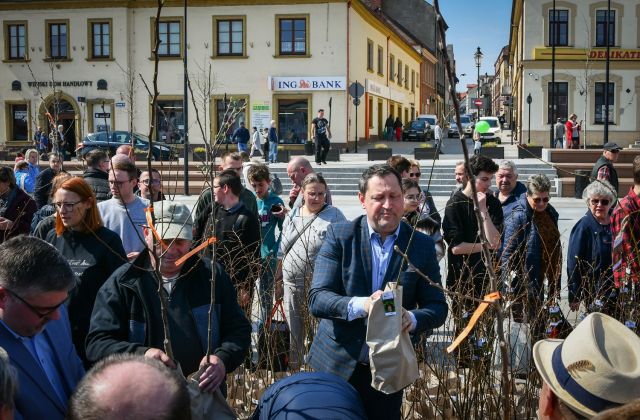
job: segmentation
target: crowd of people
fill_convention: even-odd
[[[98,149],[87,154],[84,174],[74,177],[63,170],[58,153],[48,155],[48,168],[39,171],[37,150],[27,150],[25,164],[0,168],[0,348],[0,386],[4,378],[2,409],[13,409],[21,418],[115,418],[137,400],[140,418],[189,418],[189,398],[184,377],[194,374],[200,392],[226,394],[226,376],[242,365],[256,370],[266,356],[258,344],[273,316],[275,304],[281,304],[289,331],[288,368],[293,371],[313,370],[274,386],[279,390],[297,387],[298,392],[268,391],[273,398],[290,398],[281,404],[309,405],[312,399],[296,398],[303,390],[327,396],[327,411],[344,406],[351,418],[400,418],[403,390],[388,394],[373,388],[367,333],[369,312],[387,284],[402,279],[401,329],[415,339],[442,326],[449,315],[454,319],[456,335],[464,328],[478,301],[490,291],[489,275],[494,272],[515,321],[529,323],[534,340],[533,359],[543,381],[539,414],[551,416],[558,409],[589,416],[640,397],[640,387],[624,385],[640,379],[640,339],[633,333],[637,320],[640,220],[640,156],[633,161],[634,188],[619,199],[614,164],[620,147],[607,143],[585,191],[586,213],[573,227],[568,245],[567,269],[570,309],[584,307],[589,314],[564,341],[549,340],[547,311],[559,305],[562,258],[558,213],[551,203],[551,182],[542,174],[520,181],[515,163],[474,155],[467,166],[459,161],[454,174],[457,184],[444,209],[437,209],[429,190],[422,183],[420,164],[399,155],[365,169],[360,180],[358,198],[365,214],[351,221],[333,204],[328,183],[305,157],[295,156],[286,167],[293,186],[285,204],[268,166],[235,152],[224,154],[210,188],[203,191],[193,209],[164,196],[160,171],[137,169],[129,146],[122,146],[112,158]],[[475,346],[491,327],[478,325],[475,337],[459,347],[455,359],[460,367],[470,366],[478,356]],[[584,358],[596,375],[573,379],[568,371]],[[262,400],[255,419],[269,411],[277,402]],[[446,279],[442,288],[439,262],[446,255]],[[601,381],[619,386],[619,393],[609,393]],[[351,392],[361,398],[351,404],[343,397]],[[247,129],[237,134],[245,144],[250,140]],[[616,342],[600,343],[615,330]],[[316,133],[325,128],[320,114]],[[483,245],[488,247],[491,261],[486,261]]]

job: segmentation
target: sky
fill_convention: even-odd
[[[477,84],[477,70],[474,60],[474,55],[478,46],[479,46],[484,56],[480,70],[480,74],[488,73],[494,74],[494,64],[502,48],[508,44],[511,13],[512,0],[439,0],[439,5],[443,16],[448,25],[446,40],[447,44],[453,44],[457,75],[460,81],[457,87],[458,92],[466,91],[466,84]],[[466,72],[466,76],[460,75]],[[428,2],[433,4],[432,0]]]

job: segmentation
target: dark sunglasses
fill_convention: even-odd
[[[40,309],[35,307],[29,303],[24,299],[14,292],[8,289],[5,289],[14,297],[22,303],[36,315],[41,319],[49,316],[55,312],[61,306],[66,302],[67,302],[68,298],[56,305],[52,307],[42,308]],[[44,308],[44,311],[40,310]]]
[[[592,205],[596,205],[600,204],[604,206],[608,206],[610,202],[610,200],[608,199],[590,199],[590,201]]]
[[[413,178],[414,177],[419,178],[421,176],[421,172],[410,172],[409,175],[409,177]]]
[[[550,198],[548,197],[535,197],[537,198],[533,198],[534,203],[538,204],[542,202],[547,203],[549,202]]]

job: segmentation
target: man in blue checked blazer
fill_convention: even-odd
[[[433,242],[427,235],[416,232],[410,246],[411,227],[402,222],[404,204],[400,175],[387,164],[370,166],[362,175],[359,187],[359,199],[367,214],[351,222],[331,225],[316,260],[313,279],[309,295],[310,312],[321,320],[309,354],[309,362],[314,369],[338,375],[349,381],[360,394],[369,419],[399,419],[403,391],[388,395],[372,388],[366,341],[366,319],[373,299],[379,298],[387,282],[401,280],[403,288],[402,328],[414,335],[441,326],[445,321],[448,309],[442,292],[431,286],[407,266],[393,249],[395,244],[408,254],[410,261],[433,281],[440,284],[440,274]]]
[[[0,245],[0,345],[8,353],[11,364],[17,372],[18,388],[14,402],[16,419],[64,419],[67,407],[67,402],[85,372],[72,342],[69,321],[64,304],[68,296],[68,291],[75,282],[75,276],[64,257],[52,246],[35,237],[19,236]]]

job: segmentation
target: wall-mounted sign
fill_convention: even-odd
[[[390,94],[389,95],[390,90],[388,86],[381,85],[374,82],[368,79],[365,82],[367,92],[372,94],[378,96],[385,98],[389,98]]]
[[[56,82],[50,81],[29,81],[27,83],[29,87],[75,87],[92,86],[94,82],[90,81],[54,81]]]
[[[555,56],[556,60],[563,60],[584,61],[588,59],[595,61],[604,61],[607,57],[607,53],[606,49],[597,48],[589,49],[566,48],[556,47]],[[610,61],[640,61],[640,49],[610,49]],[[552,60],[552,48],[544,48],[534,48],[533,55],[535,60]]]
[[[116,102],[115,105],[116,108],[124,108],[126,107],[126,103],[124,102]]]
[[[303,76],[285,77],[269,76],[268,81],[268,86],[271,91],[320,91],[324,90],[339,91],[343,91],[347,89],[346,82],[346,77],[340,76],[319,76],[307,77]]]

